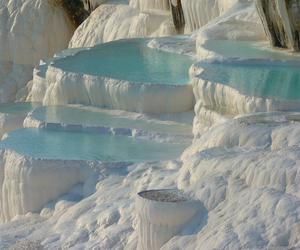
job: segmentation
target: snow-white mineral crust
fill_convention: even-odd
[[[94,45],[119,39],[130,38],[156,36],[166,36],[176,34],[175,29],[171,19],[171,15],[169,11],[161,10],[145,10],[141,11],[138,9],[125,4],[111,4],[109,3],[100,5],[78,28],[75,32],[69,44],[69,48],[82,47],[90,47]]]
[[[17,91],[25,87],[26,83],[32,78],[32,71],[34,66],[38,63],[40,59],[46,58],[63,49],[66,47],[74,29],[61,7],[54,5],[54,1],[46,0],[0,0],[0,86],[0,102],[7,102],[16,100]],[[1,71],[4,67],[4,72]]]
[[[23,127],[23,123],[26,117],[26,114],[16,114],[0,113],[0,138],[6,133]]]
[[[159,249],[168,241],[183,229],[188,224],[189,224],[195,215],[200,212],[201,205],[199,202],[190,200],[182,195],[178,195],[175,190],[166,190],[148,190],[139,193],[136,200],[136,211],[138,219],[138,249],[145,250],[155,250]]]
[[[299,247],[299,188],[298,173],[300,155],[299,144],[300,140],[299,123],[282,119],[277,116],[267,122],[259,117],[237,119],[219,125],[203,134],[182,156],[183,165],[177,162],[160,162],[149,164],[140,164],[127,168],[127,173],[123,171],[115,171],[97,183],[95,193],[77,202],[70,202],[67,195],[58,199],[55,206],[48,206],[41,210],[40,218],[28,215],[8,224],[0,225],[0,241],[4,246],[16,242],[15,235],[32,240],[41,240],[45,248],[66,247],[81,247],[86,248],[99,247],[105,249],[134,249],[137,245],[137,220],[134,205],[136,193],[142,190],[158,188],[171,188],[176,185],[204,204],[206,210],[201,215],[201,220],[186,225],[183,233],[173,238],[163,246],[163,249],[199,249],[204,246],[210,249],[243,248],[258,249]],[[55,227],[55,234],[51,229]],[[75,191],[70,192],[70,197]]]
[[[135,207],[135,200],[139,191],[153,189],[179,188],[204,205],[202,212],[177,235],[164,244],[161,249],[300,249],[300,170],[300,133],[299,114],[274,113],[262,114],[244,114],[251,112],[275,110],[283,106],[283,110],[291,109],[290,103],[277,103],[272,100],[262,99],[242,95],[235,89],[213,82],[208,82],[195,78],[193,83],[196,101],[194,130],[195,138],[193,143],[183,154],[180,160],[134,164],[116,167],[109,165],[105,174],[93,173],[85,180],[89,163],[82,162],[86,169],[76,168],[77,164],[62,163],[46,166],[49,162],[39,162],[49,173],[42,171],[36,167],[36,160],[26,159],[13,153],[3,153],[1,158],[0,183],[6,183],[0,194],[1,201],[5,198],[12,210],[1,210],[3,220],[9,220],[23,210],[29,214],[15,217],[10,223],[0,225],[0,244],[5,250],[25,239],[29,242],[39,242],[45,249],[138,249],[138,219]],[[189,31],[209,21],[201,10],[201,6],[211,17],[218,16],[198,31],[193,32],[191,42],[197,40],[197,54],[201,60],[216,60],[216,53],[207,51],[202,45],[210,39],[227,39],[249,41],[267,41],[251,0],[229,1],[190,1],[189,6],[184,6]],[[128,6],[122,5],[108,7],[103,4],[94,13],[98,11],[99,27],[96,23],[97,17],[92,15],[79,29],[76,35],[79,42],[73,37],[70,47],[86,46],[105,41],[104,34],[111,39],[122,37],[119,29],[111,29],[122,21],[127,33],[135,18],[126,19],[131,11],[139,11]],[[73,184],[58,190],[59,185],[38,197],[47,197],[54,200],[46,205],[34,203],[33,194],[40,191],[32,188],[31,181],[38,186],[39,178],[33,174],[38,173],[47,184],[56,178],[67,178],[66,183]],[[112,8],[108,15],[101,20],[101,15],[106,13],[104,8]],[[29,207],[29,201],[22,197],[31,197],[35,208]],[[166,47],[172,43],[165,40],[163,45],[153,44],[157,47]],[[53,171],[56,167],[64,172],[57,177]],[[92,38],[88,39],[88,31],[82,28],[89,27]],[[219,8],[208,10],[209,3]],[[21,167],[25,172],[18,172]],[[94,17],[95,23],[90,22]],[[28,171],[32,167],[34,171]],[[173,44],[172,49],[177,47]]]
[[[88,162],[36,159],[23,156],[9,150],[1,152],[0,181],[1,194],[0,199],[1,208],[0,213],[0,221],[3,222],[8,221],[15,217],[15,216],[25,214],[29,212],[38,212],[50,201],[55,199],[67,192],[74,186],[85,181],[90,176],[93,171],[93,164]],[[42,188],[40,188],[42,183]]]
[[[78,103],[86,105],[102,107],[108,107],[114,109],[119,109],[128,111],[148,113],[173,113],[184,112],[192,110],[194,101],[192,90],[192,86],[188,84],[175,86],[159,84],[142,84],[98,76],[84,75],[77,73],[73,73],[65,72],[57,68],[49,66],[46,75],[46,79],[42,82],[34,82],[32,93],[31,101],[36,102],[41,102],[45,105],[59,105],[74,104]]]
[[[169,4],[169,0],[130,0],[129,5],[135,8],[142,10],[158,9],[159,10],[169,10],[170,8]]]

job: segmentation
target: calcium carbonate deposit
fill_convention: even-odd
[[[300,77],[299,73],[300,55],[290,49],[297,50],[299,7],[300,1],[244,0],[92,0],[61,1],[56,0],[0,0],[0,143],[0,250],[13,249],[136,249],[140,250],[177,249],[199,250],[254,249],[300,249]],[[74,9],[80,8],[88,17],[75,29],[65,8],[67,4]],[[175,31],[174,7],[185,25],[180,35]],[[289,46],[279,49],[271,46],[277,39]]]

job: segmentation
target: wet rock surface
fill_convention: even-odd
[[[76,27],[78,27],[89,15],[89,11],[86,10],[85,11],[83,2],[80,0],[53,0],[53,2],[62,6],[68,16],[70,20],[74,25]]]
[[[300,20],[300,1],[298,0],[285,1],[267,0],[256,0],[256,6],[261,19],[265,29],[265,31],[270,41],[272,46],[281,48],[285,48],[290,49],[295,51],[299,51],[300,47],[299,33],[300,31],[299,18]]]
[[[185,22],[184,15],[181,3],[181,0],[171,0],[170,3],[173,19],[174,25],[176,29],[176,31],[180,34],[184,33]]]

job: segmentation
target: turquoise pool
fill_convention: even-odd
[[[300,60],[300,55],[297,53],[288,52],[284,50],[269,47],[269,43],[243,41],[223,40],[209,40],[202,46],[207,50],[216,52],[218,54],[230,58],[254,59],[266,59],[274,61],[274,60],[285,61],[295,61]]]
[[[23,103],[21,102],[19,103],[6,103],[0,104],[0,113],[11,114],[24,114],[28,113],[34,109],[35,108],[40,106],[40,104],[36,103],[31,103],[27,102]]]
[[[194,61],[192,57],[189,56],[166,52],[155,49],[148,48],[147,43],[150,39],[132,39],[128,40],[123,40],[115,41],[99,45],[88,49],[84,49],[74,54],[74,49],[70,55],[65,51],[62,58],[54,60],[51,65],[64,71],[91,75],[107,77],[120,80],[125,80],[137,83],[154,83],[174,85],[183,85],[189,83],[189,77],[188,70]]]
[[[216,40],[211,40],[202,46],[208,50],[216,53],[226,58],[226,60],[209,62],[203,61],[196,63],[198,67],[204,69],[198,76],[202,79],[213,82],[227,85],[237,90],[244,95],[251,96],[275,99],[279,100],[300,101],[300,57],[299,53],[293,53],[278,49],[272,49],[265,43],[246,42],[240,41]]]
[[[300,65],[285,65],[284,63],[280,64],[268,64],[245,63],[241,64],[235,63],[225,63],[227,64],[217,63],[210,64],[204,63],[199,63],[198,66],[205,70],[197,76],[205,80],[230,86],[245,95],[252,96],[277,99],[279,100],[300,101]]]
[[[122,128],[127,128],[138,129],[146,131],[151,131],[161,133],[192,136],[192,124],[181,123],[170,121],[163,121],[155,119],[139,118],[135,118],[133,113],[126,116],[123,111],[122,113],[90,107],[78,106],[46,106],[44,107],[39,107],[32,112],[32,117],[37,120],[49,123],[59,123],[73,125],[79,125],[95,127]]]
[[[122,136],[118,136],[89,133],[56,131],[36,129],[21,129],[11,132],[7,138],[0,142],[0,148],[13,150],[20,154],[36,158],[70,160],[97,160],[105,162],[132,162],[158,160],[165,160],[177,158],[188,145],[184,144],[157,143],[152,141],[135,139],[130,137]]]

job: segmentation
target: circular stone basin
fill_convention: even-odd
[[[57,131],[27,128],[29,129],[20,129],[9,133],[7,137],[0,142],[0,148],[13,150],[21,154],[35,158],[48,159],[75,160],[97,160],[105,162],[133,162],[153,160],[165,160],[178,158],[182,152],[188,145],[184,143],[179,144],[167,143],[157,143],[152,141],[136,139],[131,137],[92,133],[72,132]]]
[[[170,239],[177,234],[180,230],[186,226],[200,209],[202,205],[197,201],[191,200],[181,192],[175,189],[163,189],[159,190],[150,190],[139,192],[136,201],[136,211],[138,215],[138,234],[139,236],[138,249],[159,249]]]
[[[174,122],[175,121],[165,121],[147,118],[136,113],[131,113],[120,111],[106,110],[93,107],[87,107],[76,105],[73,106],[54,106],[40,107],[34,110],[31,114],[31,118],[42,122],[51,123],[55,123],[71,125],[81,125],[85,127],[98,127],[117,128],[136,129],[144,131],[149,131],[161,133],[192,136],[192,128],[191,124]]]
[[[50,65],[67,72],[79,73],[87,75],[101,76],[121,80],[125,80],[137,83],[153,83],[173,85],[184,85],[189,83],[189,76],[188,72],[190,67],[194,61],[191,57],[174,53],[170,53],[147,47],[147,43],[150,39],[132,39],[128,40],[120,40],[99,45],[88,49],[84,49],[70,56],[65,56],[66,51],[63,58],[54,60]]]

